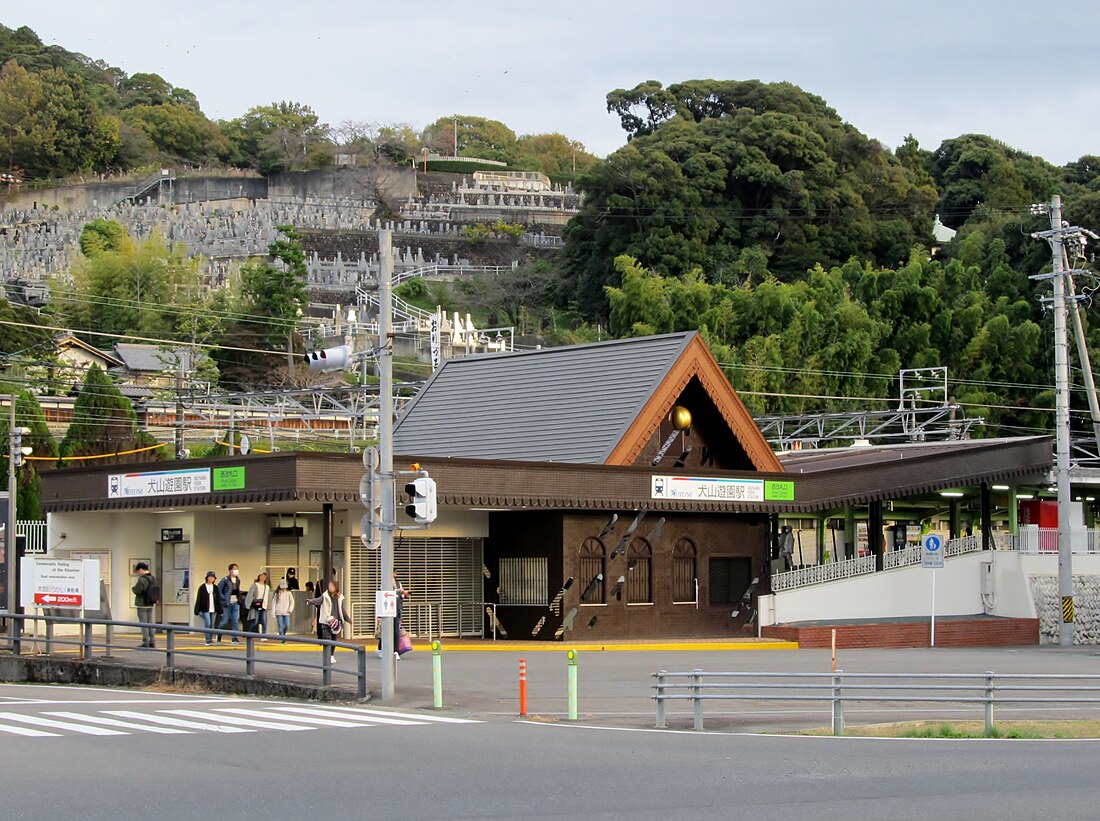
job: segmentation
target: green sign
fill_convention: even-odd
[[[239,466],[237,467],[213,468],[213,490],[218,491],[245,489],[245,466]]]
[[[765,481],[765,501],[795,501],[795,483],[792,481]],[[215,477],[215,486],[217,481]]]

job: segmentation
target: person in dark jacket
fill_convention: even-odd
[[[221,594],[215,582],[217,578],[215,571],[209,570],[206,575],[204,584],[200,586],[197,592],[194,611],[202,620],[205,628],[215,628],[219,624],[224,608]],[[213,633],[207,632],[205,636],[205,645],[210,646],[213,642]]]
[[[238,565],[234,563],[228,566],[228,573],[218,584],[218,589],[221,599],[223,616],[219,625],[219,629],[238,629],[240,614],[240,582]],[[224,637],[220,634],[217,641],[221,642]],[[233,637],[232,642],[239,642],[239,638]]]
[[[141,628],[142,639],[141,647],[155,648],[155,631],[152,627],[154,608],[158,598],[156,592],[159,588],[148,564],[144,562],[139,562],[133,567],[138,579],[132,587],[132,591],[135,595],[135,604],[138,621],[147,626]]]

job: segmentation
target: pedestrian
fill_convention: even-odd
[[[228,566],[228,574],[218,582],[218,589],[222,602],[222,618],[218,628],[236,630],[240,614],[240,607],[239,596],[240,588],[239,569],[237,563],[233,563]],[[239,642],[239,637],[233,637],[232,642]],[[219,635],[218,642],[222,641],[225,636]]]
[[[155,577],[150,571],[148,563],[139,562],[133,567],[139,578],[132,587],[132,591],[135,595],[135,605],[137,612],[137,620],[143,624],[141,630],[142,638],[141,647],[155,648],[155,631],[152,626],[154,622],[153,614],[155,605],[160,601],[160,589]]]
[[[268,582],[268,576],[266,572],[260,572],[255,581],[248,590],[245,600],[245,609],[248,614],[249,630],[259,633],[266,633],[266,625],[267,613],[271,592]]]
[[[403,655],[399,650],[400,641],[403,631],[402,621],[403,611],[403,603],[409,596],[409,592],[403,587],[394,572],[392,577],[393,589],[396,593],[396,616],[393,621],[393,645],[395,657],[399,659]],[[378,631],[379,636],[376,654],[381,658],[382,650],[381,631]]]
[[[294,567],[287,568],[286,575],[287,589],[291,591],[296,591],[300,589],[300,584]]]
[[[780,556],[784,563],[785,570],[789,571],[793,569],[793,550],[794,538],[790,527],[785,525],[781,528],[781,532],[779,540]]]
[[[291,615],[294,611],[295,606],[294,595],[290,592],[288,579],[281,579],[273,595],[272,602],[272,608],[277,621],[277,627],[279,635],[285,637],[289,629]],[[287,643],[284,637],[283,644]]]
[[[335,580],[330,580],[326,591],[316,598],[306,601],[319,608],[317,617],[319,632],[319,638],[335,641],[341,639],[344,622],[351,624],[352,620],[347,611],[344,597],[339,590],[339,583]],[[335,656],[333,652],[330,660],[335,663]]]
[[[217,577],[214,570],[209,570],[205,577],[205,583],[198,588],[194,609],[194,613],[201,618],[205,627],[209,629],[216,628],[223,611],[222,599],[216,584]],[[205,632],[205,646],[211,646],[213,642],[213,632]]]

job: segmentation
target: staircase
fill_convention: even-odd
[[[175,170],[170,168],[162,168],[147,177],[139,181],[133,186],[119,199],[113,205],[117,205],[130,201],[135,201],[153,189],[158,188],[165,182],[173,182],[176,178]]]

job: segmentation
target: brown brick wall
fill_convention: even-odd
[[[949,620],[936,622],[936,645],[940,647],[974,647],[1035,645],[1039,643],[1038,619],[997,619]],[[889,648],[928,647],[930,643],[930,626],[927,621],[915,622],[852,624],[835,625],[838,648]],[[827,648],[831,646],[831,632],[835,627],[830,625],[796,626],[775,625],[763,628],[761,633],[766,637],[797,641],[801,648]]]

